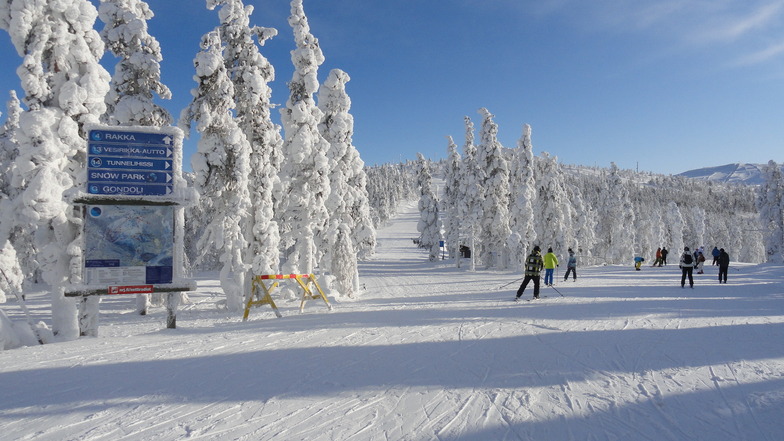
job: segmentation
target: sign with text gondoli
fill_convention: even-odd
[[[107,291],[107,293],[111,295],[130,294],[148,294],[153,293],[153,285],[131,285],[129,286],[109,286]]]
[[[88,138],[87,193],[101,195],[166,196],[173,192],[174,137],[165,133],[150,133],[100,129],[90,130]]]

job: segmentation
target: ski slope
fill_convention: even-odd
[[[558,280],[556,289],[542,288],[547,298],[537,302],[512,302],[518,283],[498,288],[520,277],[516,271],[466,271],[449,261],[429,262],[425,252],[413,246],[418,215],[414,203],[380,231],[376,258],[360,266],[365,292],[356,300],[332,298],[333,312],[314,299],[300,315],[298,301],[275,298],[285,317],[277,319],[267,306],[252,310],[248,321],[215,306],[222,298],[216,278],[204,274],[190,302],[179,309],[177,330],[165,329],[165,311],[160,307],[144,318],[133,313],[133,297],[104,298],[99,337],[0,352],[0,437],[4,440],[636,440],[782,440],[784,431],[784,267],[732,265],[726,286],[716,282],[716,267],[706,267],[705,275],[695,275],[695,289],[681,289],[677,266],[636,270],[630,266],[579,267],[577,282]],[[47,295],[31,293],[28,297],[37,320],[48,320]],[[23,320],[16,303],[0,305],[13,320]]]

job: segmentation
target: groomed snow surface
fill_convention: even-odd
[[[144,317],[135,314],[133,296],[106,298],[102,301],[100,337],[0,351],[0,439],[11,440],[483,440],[784,440],[784,267],[732,264],[727,285],[717,283],[717,267],[706,266],[694,289],[680,287],[677,265],[633,271],[633,266],[578,267],[578,281],[563,282],[563,264],[555,288],[542,288],[548,297],[538,302],[512,302],[518,283],[498,288],[521,276],[515,271],[470,271],[455,268],[450,261],[428,262],[426,251],[413,246],[418,216],[414,203],[380,231],[376,258],[360,266],[365,291],[357,300],[331,299],[335,309],[330,313],[321,301],[309,301],[301,315],[298,301],[276,299],[285,317],[277,319],[266,305],[253,310],[248,322],[215,306],[222,298],[216,277],[199,277],[199,288],[179,310],[176,330],[166,329],[163,307]],[[48,294],[28,295],[36,321],[48,319]],[[23,321],[18,305],[11,299],[1,306],[13,321]]]

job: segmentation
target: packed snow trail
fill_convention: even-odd
[[[518,285],[500,286],[521,276],[515,271],[458,270],[450,260],[428,262],[427,253],[413,245],[418,217],[414,203],[379,231],[377,256],[360,267],[364,292],[355,300],[332,298],[335,310],[329,313],[323,303],[311,300],[300,315],[298,301],[275,298],[285,317],[278,320],[267,306],[252,310],[248,322],[215,306],[222,298],[216,278],[205,274],[199,281],[199,289],[178,314],[178,330],[165,329],[165,311],[159,308],[144,318],[135,314],[133,297],[104,298],[99,337],[0,352],[0,428],[3,440],[219,440],[624,440],[784,440],[781,410],[784,400],[784,268],[777,266],[733,265],[728,285],[717,284],[715,266],[696,279],[696,289],[680,289],[677,266],[633,270],[632,266],[579,267],[577,282],[556,282],[564,297],[543,286],[549,297],[537,302],[511,302]],[[35,320],[48,320],[47,294],[29,294]],[[14,302],[0,305],[15,320],[24,320]]]

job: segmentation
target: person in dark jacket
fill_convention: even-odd
[[[718,247],[714,247],[714,248],[711,253],[713,257],[713,260],[712,265],[718,265],[718,259],[720,255],[720,249],[719,251]]]
[[[667,247],[662,247],[661,253],[662,255],[662,264],[666,266],[667,264],[667,256],[669,252],[666,248]]]
[[[567,269],[564,281],[566,281],[571,273],[573,276],[573,280],[576,281],[576,270],[577,260],[574,254],[574,251],[570,248],[568,249],[569,257],[567,263]]]
[[[519,301],[525,289],[531,280],[534,284],[533,299],[539,299],[540,279],[540,275],[544,265],[544,262],[541,254],[541,250],[539,246],[535,246],[526,260],[525,275],[524,279],[517,292],[515,301]]]
[[[727,275],[730,262],[730,257],[728,253],[721,247],[718,259],[719,273],[718,272],[719,283],[727,283]]]
[[[693,255],[690,252],[689,247],[685,247],[678,266],[682,269],[681,285],[683,289],[685,286],[685,281],[688,276],[690,287],[693,288],[693,269],[695,264]]]

